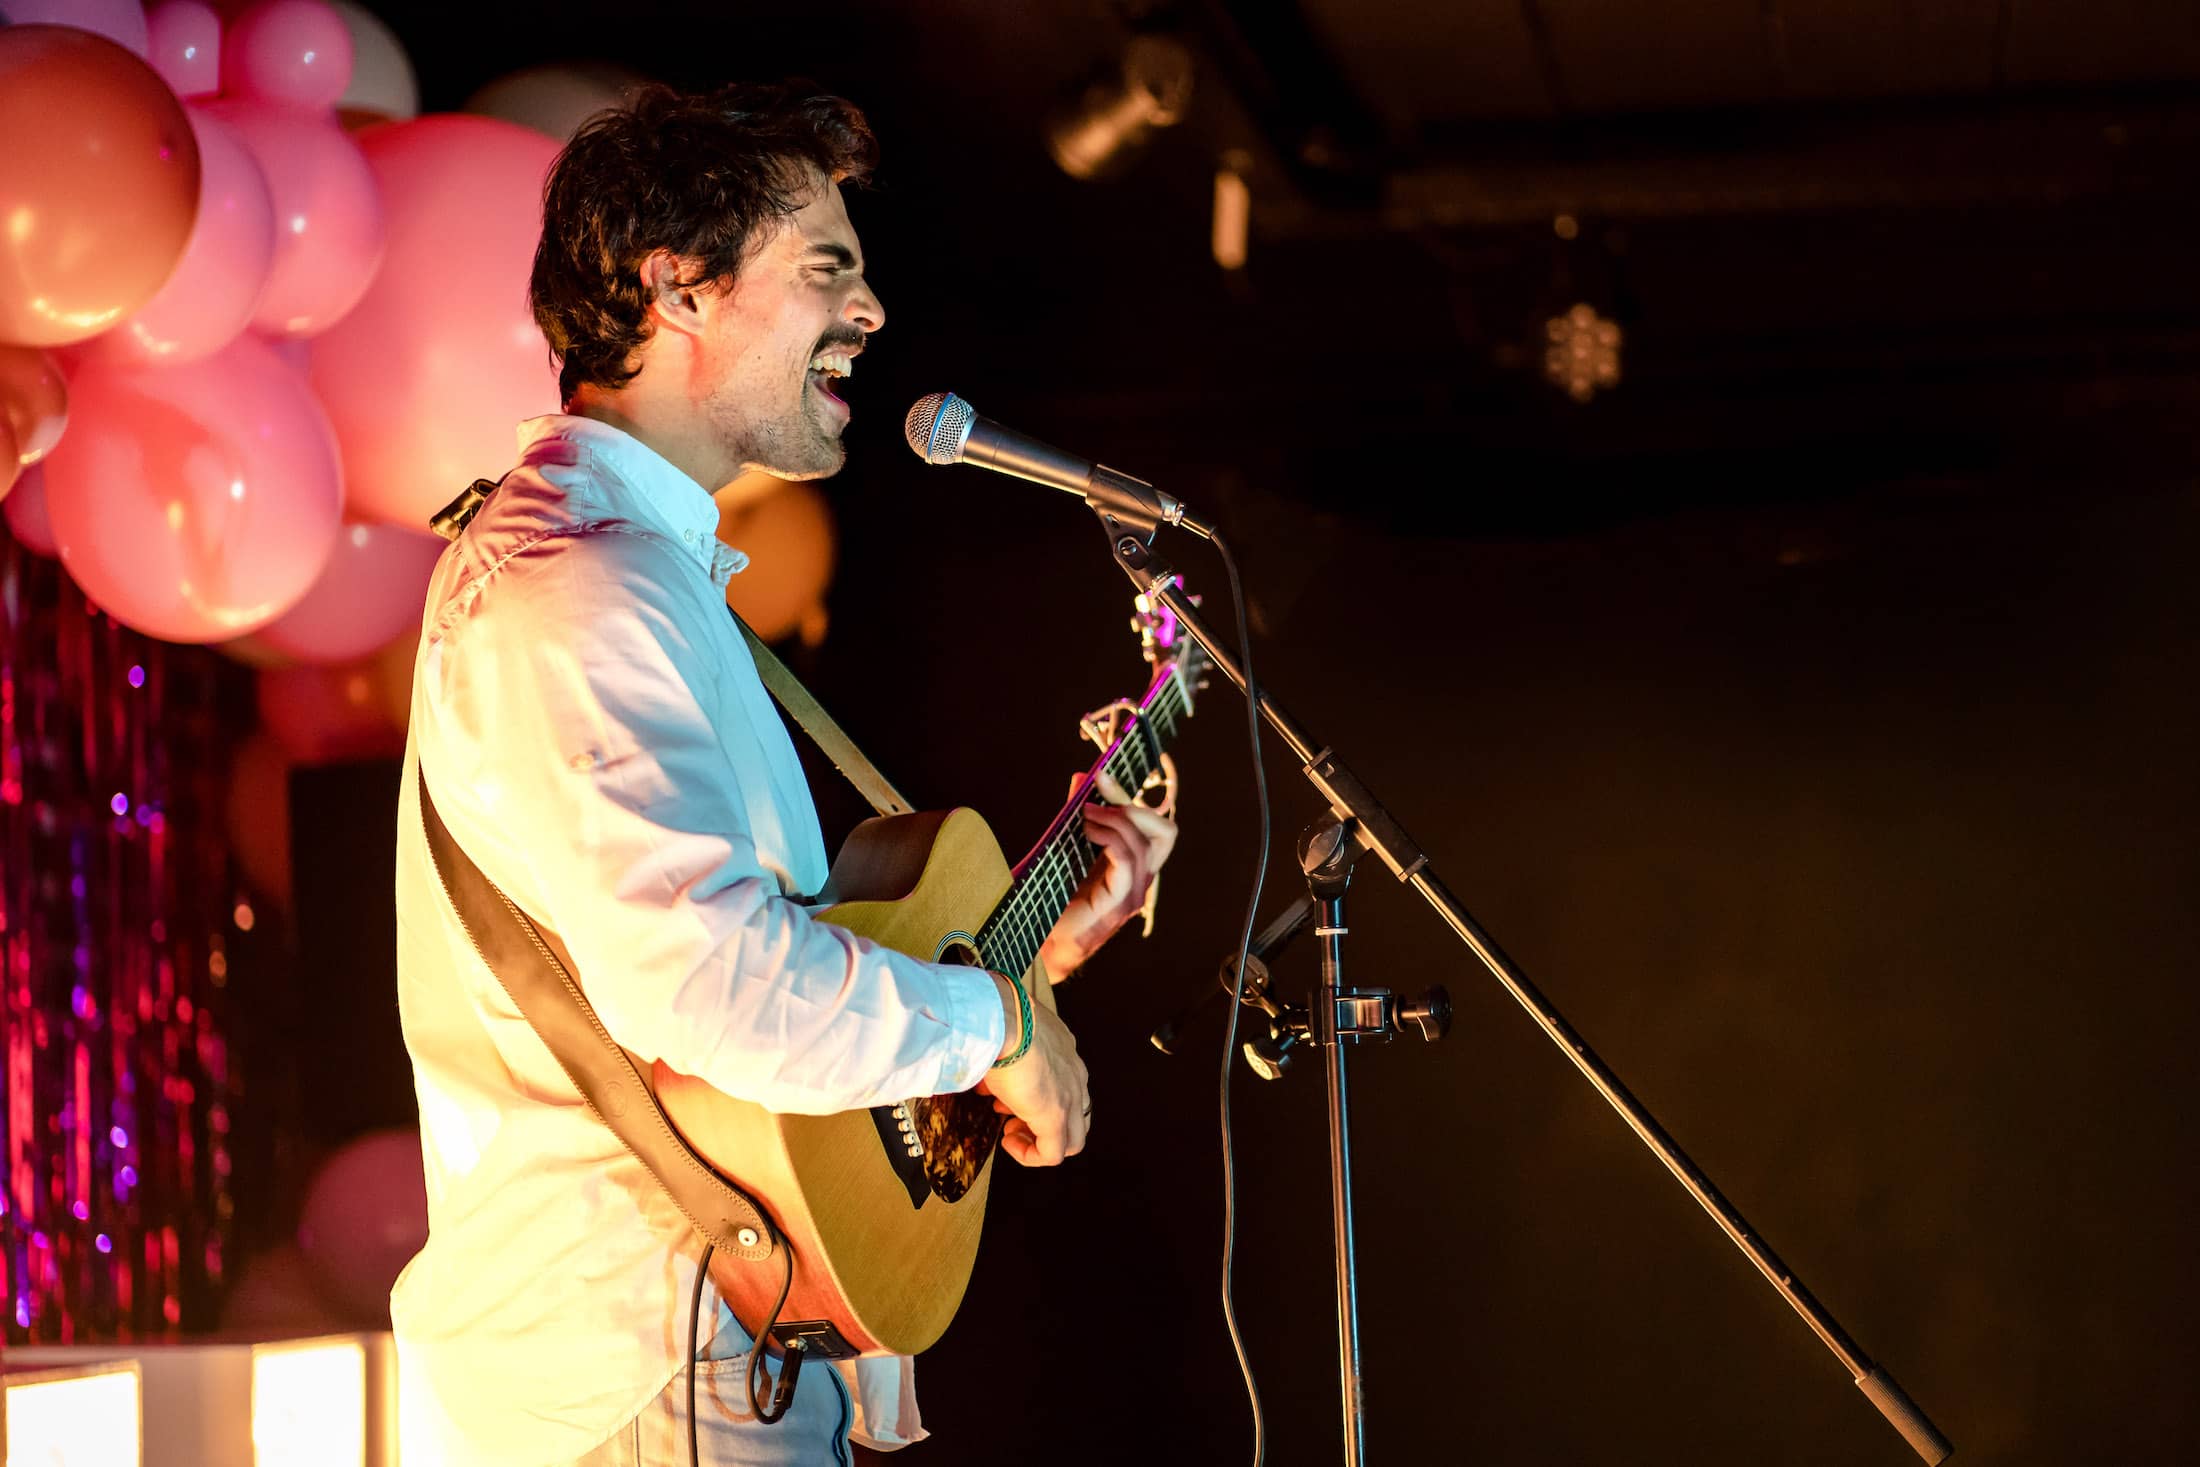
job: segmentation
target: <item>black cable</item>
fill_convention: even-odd
[[[776,1325],[791,1289],[793,1259],[782,1239],[781,1250],[785,1254],[786,1271],[781,1290],[767,1321],[750,1346],[743,1378],[756,1418],[764,1424],[776,1424],[792,1406],[791,1391],[783,1390],[774,1410],[756,1395],[756,1380],[765,1345]],[[695,1394],[695,1363],[698,1352],[698,1326],[701,1296],[715,1246],[706,1242],[691,1298],[688,1359],[686,1370],[686,1388],[691,1467],[700,1467]],[[782,1361],[782,1386],[787,1383],[789,1370],[799,1370],[799,1362]],[[807,1346],[799,1339],[788,1347],[790,1353],[801,1354]]]
[[[1220,1117],[1224,1198],[1224,1229],[1221,1294],[1225,1323],[1243,1375],[1253,1417],[1253,1467],[1261,1467],[1264,1456],[1264,1420],[1257,1385],[1236,1317],[1232,1286],[1235,1234],[1235,1190],[1230,1085],[1236,1056],[1238,1023],[1243,1004],[1233,991],[1222,1051],[1220,1081]],[[1221,535],[1209,529],[1202,531],[1222,559],[1229,584],[1238,631],[1240,668],[1244,681],[1249,740],[1257,798],[1260,834],[1254,879],[1242,929],[1235,970],[1238,986],[1242,984],[1265,877],[1271,838],[1270,806],[1261,751],[1259,697],[1253,669],[1248,619],[1238,569]]]
[[[791,1291],[793,1260],[791,1248],[781,1238],[780,1249],[785,1258],[785,1272],[782,1287],[766,1321],[752,1341],[744,1373],[744,1381],[751,1407],[760,1423],[770,1425],[780,1421],[792,1406],[792,1387],[807,1347],[805,1341],[798,1337],[783,1348],[781,1379],[771,1404],[757,1395],[756,1382],[762,1373],[767,1343],[779,1322],[781,1312]]]
[[[697,1270],[691,1301],[688,1357],[686,1368],[686,1391],[689,1431],[691,1467],[699,1467],[699,1455],[695,1398],[695,1361],[698,1350],[698,1327],[700,1303],[715,1245],[707,1243]]]

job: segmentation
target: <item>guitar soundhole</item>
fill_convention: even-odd
[[[925,1176],[933,1193],[949,1204],[957,1202],[973,1187],[1001,1138],[1006,1118],[994,1110],[992,1098],[972,1091],[913,1100],[908,1107],[923,1153]],[[936,960],[949,965],[984,966],[974,943],[957,933],[945,943]]]

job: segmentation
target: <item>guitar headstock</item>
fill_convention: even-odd
[[[1182,628],[1179,617],[1157,598],[1143,593],[1135,597],[1131,628],[1140,635],[1143,656],[1157,670],[1172,668],[1182,687],[1188,713],[1196,699],[1196,694],[1207,687],[1211,664],[1202,646]],[[1195,607],[1201,604],[1201,598],[1195,595],[1187,598]],[[1180,577],[1173,583],[1181,590]]]

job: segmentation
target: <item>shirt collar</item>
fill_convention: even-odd
[[[713,497],[685,472],[631,434],[596,419],[554,413],[523,421],[517,431],[519,452],[523,460],[534,445],[552,438],[573,442],[587,450],[595,477],[613,479],[651,522],[677,543],[722,590],[732,575],[747,568],[749,555],[718,540],[719,510]]]

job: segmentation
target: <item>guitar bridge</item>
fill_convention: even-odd
[[[1005,1123],[986,1096],[964,1093],[909,1100],[892,1107],[873,1107],[870,1113],[895,1172],[908,1191],[912,1207],[921,1208],[928,1197],[936,1195],[949,1205],[960,1201],[976,1183],[1001,1136]]]
[[[912,1208],[920,1208],[933,1191],[924,1164],[924,1148],[911,1112],[914,1102],[906,1101],[898,1105],[872,1107],[870,1113],[893,1170],[908,1192]]]

